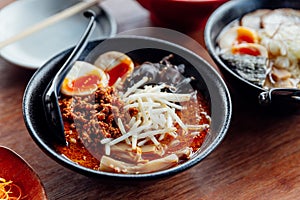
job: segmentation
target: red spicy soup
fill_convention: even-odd
[[[200,92],[190,87],[189,91],[171,92],[170,90],[180,86],[171,82],[155,84],[146,81],[144,85],[133,89],[136,84],[147,78],[143,77],[132,77],[129,82],[123,84],[121,89],[113,86],[100,87],[90,95],[69,97],[63,95],[59,101],[64,123],[67,146],[56,146],[57,151],[76,163],[85,167],[97,170],[107,171],[117,173],[146,173],[166,169],[175,166],[188,160],[201,146],[210,128],[210,112],[209,103]],[[140,70],[144,67],[151,71],[151,66],[157,68],[165,70],[166,62],[170,64],[167,59],[159,65],[155,63],[145,63],[138,65],[134,71]],[[175,80],[181,82],[186,81],[186,77],[182,77]],[[171,67],[177,68],[172,65],[167,65]]]

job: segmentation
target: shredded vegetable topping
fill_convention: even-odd
[[[148,81],[147,77],[145,77],[140,81],[127,90],[121,97],[125,104],[124,109],[134,108],[138,110],[138,114],[133,116],[132,117],[129,124],[130,129],[126,131],[125,126],[120,118],[118,120],[118,125],[123,135],[117,138],[106,138],[101,140],[101,144],[105,144],[105,151],[107,155],[110,155],[110,147],[124,141],[129,145],[131,145],[132,150],[135,150],[150,141],[156,146],[160,147],[160,141],[164,139],[168,134],[174,138],[177,138],[177,129],[175,125],[178,124],[181,129],[187,133],[188,129],[199,130],[209,127],[209,124],[199,125],[190,125],[183,123],[179,116],[176,113],[176,109],[179,110],[185,109],[182,106],[175,103],[189,101],[194,93],[187,94],[167,93],[162,90],[166,88],[165,84],[150,86],[152,85],[145,86],[139,90],[139,86]]]
[[[7,181],[3,178],[0,178],[0,199],[3,200],[17,200],[22,199],[22,192],[20,187],[12,182],[13,181]]]
[[[158,63],[147,61],[141,64],[135,63],[135,68],[119,78],[115,73],[110,73],[108,77],[115,76],[113,85],[99,86],[97,90],[88,95],[69,96],[65,94],[60,100],[60,106],[64,122],[66,138],[68,145],[64,146],[57,145],[57,150],[65,157],[85,167],[106,172],[136,174],[153,172],[167,169],[180,164],[190,159],[202,145],[206,136],[210,129],[210,104],[200,89],[198,83],[194,82],[197,74],[185,70],[185,63],[174,65],[168,60],[175,58],[172,54],[165,57]],[[101,63],[115,63],[110,58],[115,56],[115,52],[108,52],[101,55],[102,61],[98,66],[102,66]],[[119,69],[118,63],[111,67],[100,67],[105,71]],[[103,55],[109,60],[103,59]]]

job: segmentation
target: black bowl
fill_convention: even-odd
[[[224,4],[215,10],[209,18],[206,25],[204,33],[205,44],[208,51],[214,61],[221,70],[228,82],[230,86],[240,94],[246,95],[253,102],[258,103],[258,97],[260,93],[266,91],[266,90],[242,78],[231,70],[220,58],[217,53],[216,49],[217,45],[217,37],[226,26],[232,22],[240,18],[244,15],[255,10],[260,9],[266,9],[287,8],[300,9],[300,1],[296,0],[233,0]],[[293,99],[289,97],[280,96],[274,101],[274,105],[277,105],[277,103],[288,102],[292,102],[299,105],[299,99]]]
[[[75,171],[88,176],[97,177],[110,177],[122,179],[147,179],[159,177],[163,177],[181,172],[193,166],[198,163],[210,153],[214,150],[224,137],[229,126],[231,118],[231,99],[226,86],[216,71],[206,62],[200,57],[186,49],[168,42],[156,39],[140,37],[120,37],[116,38],[90,42],[79,60],[92,60],[98,55],[107,51],[116,50],[124,53],[128,52],[133,59],[140,59],[139,62],[144,61],[149,61],[156,62],[164,56],[172,53],[178,57],[178,62],[184,62],[187,67],[186,73],[193,74],[197,78],[195,82],[196,86],[204,93],[211,105],[211,117],[212,119],[211,130],[200,150],[196,153],[194,157],[186,162],[170,169],[162,171],[146,174],[118,174],[99,171],[86,168],[72,162],[56,152],[53,146],[53,138],[47,129],[48,123],[44,117],[44,111],[42,101],[42,95],[48,83],[52,80],[54,76],[71,52],[71,49],[64,51],[53,58],[40,68],[33,76],[28,84],[24,94],[23,105],[23,114],[26,126],[31,136],[36,143],[45,153],[64,166]],[[90,54],[91,50],[96,53]]]

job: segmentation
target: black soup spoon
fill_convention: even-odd
[[[90,19],[89,23],[85,31],[69,57],[64,64],[57,73],[53,79],[49,84],[43,95],[43,99],[42,99],[46,116],[47,121],[50,129],[58,143],[62,145],[67,145],[67,144],[64,132],[64,126],[60,109],[58,102],[58,96],[60,91],[61,85],[65,77],[75,62],[80,56],[82,52],[86,46],[96,24],[95,21],[96,14],[92,11],[88,11],[84,12],[84,16]]]

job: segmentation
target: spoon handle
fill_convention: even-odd
[[[275,97],[290,98],[294,100],[298,100],[300,103],[300,91],[299,89],[287,88],[273,88],[271,89],[263,92],[259,94],[259,103],[262,105],[267,105],[271,103],[272,102],[272,98]]]
[[[60,144],[67,145],[64,132],[64,126],[60,109],[58,101],[58,96],[60,89],[62,83],[65,77],[75,62],[80,56],[82,52],[88,43],[88,39],[92,33],[93,30],[96,24],[95,19],[95,13],[91,11],[88,11],[84,13],[86,17],[90,18],[90,21],[84,33],[79,41],[64,64],[57,73],[52,81],[47,88],[44,94],[43,99],[45,112],[47,120],[50,126],[53,133],[55,133],[56,138]]]
[[[95,14],[94,12],[89,10],[83,14],[90,19],[90,21],[84,33],[69,57],[67,60],[58,72],[54,78],[52,84],[54,84],[57,93],[59,93],[60,88],[63,81],[65,77],[75,62],[77,60],[78,60],[85,47],[88,42],[88,39],[92,33],[96,23],[95,20]]]

